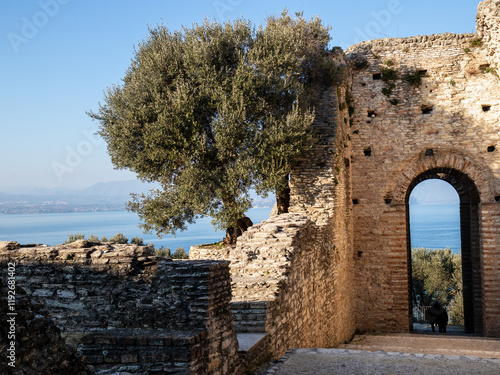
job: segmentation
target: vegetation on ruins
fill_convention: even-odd
[[[134,171],[142,181],[159,183],[161,187],[147,194],[135,195],[127,208],[139,214],[142,221],[141,226],[147,232],[155,231],[159,235],[186,229],[186,225],[206,215],[213,218],[212,224],[221,229],[235,228],[251,206],[249,190],[254,187],[260,195],[276,194],[279,213],[287,212],[289,201],[288,176],[294,166],[315,142],[312,126],[316,93],[339,78],[339,71],[330,57],[328,27],[323,26],[319,18],[306,20],[301,13],[292,18],[285,10],[280,17],[269,17],[265,26],[257,29],[247,21],[239,20],[222,24],[206,21],[202,24],[172,32],[161,25],[151,29],[148,38],[140,43],[121,85],[116,85],[108,89],[97,113],[89,112],[90,117],[100,122],[100,134],[107,142],[108,152],[115,167]],[[239,231],[228,230],[229,242],[233,242]]]
[[[399,75],[398,72],[394,69],[383,67],[381,69],[381,78],[383,82],[388,83],[397,79]]]
[[[166,247],[161,246],[163,247],[161,247],[157,249],[153,248],[154,255],[158,256],[162,256],[174,259],[188,259],[189,257],[185,250],[181,247],[175,248],[177,249],[173,252],[167,247]]]
[[[471,48],[472,47],[481,47],[483,45],[483,41],[480,39],[476,39],[478,38],[471,40],[469,44]]]
[[[410,86],[415,87],[420,87],[422,83],[422,77],[424,77],[428,74],[424,71],[420,71],[416,70],[416,71],[409,73],[404,76],[404,80],[410,84]]]
[[[143,238],[135,236],[131,241],[130,239],[130,244],[134,244],[138,246],[145,246],[150,249],[156,256],[163,256],[168,257],[174,259],[188,259],[188,255],[186,251],[181,247],[177,247],[173,253],[168,247],[162,246],[159,248],[155,248],[155,245],[152,243],[145,245]],[[108,239],[104,236],[100,239],[92,233],[87,239],[89,242],[98,243],[111,242],[121,244],[128,244],[129,240],[122,233],[118,233],[112,237]],[[66,244],[85,239],[86,236],[83,234],[70,234],[67,241],[63,242]]]
[[[68,236],[68,240],[65,241],[64,244],[68,244],[74,242],[78,240],[86,238],[84,234],[74,233],[76,234],[71,234]]]
[[[121,233],[117,233],[117,234],[110,238],[109,241],[110,242],[112,242],[120,244],[126,244],[128,243],[128,239]]]
[[[489,67],[486,67],[484,71],[485,73],[489,73],[494,75],[498,78],[500,78],[500,76],[497,70],[498,69],[496,69],[492,67],[488,66]]]
[[[463,306],[462,258],[460,254],[454,254],[449,248],[445,249],[432,250],[421,248],[414,248],[412,251],[412,290],[413,305],[430,306],[433,302],[438,301],[447,307],[448,312],[451,324],[460,325],[464,325]]]

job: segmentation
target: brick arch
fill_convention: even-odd
[[[408,186],[405,196],[405,204],[407,237],[409,292],[409,303],[411,307],[411,249],[409,207],[409,198],[412,191],[419,183],[429,179],[440,179],[451,184],[458,193],[460,202],[460,217],[463,289],[465,330],[469,333],[483,333],[482,289],[480,225],[480,195],[475,183],[469,176],[462,172],[448,167],[434,167],[423,172],[414,178]]]
[[[453,185],[456,180],[456,175],[465,176],[476,186],[481,202],[494,202],[495,198],[498,194],[495,187],[491,182],[495,180],[491,173],[491,170],[475,159],[456,150],[426,149],[400,165],[400,167],[393,171],[387,182],[384,199],[390,199],[393,204],[405,204],[411,190],[417,184],[422,181],[417,179],[439,178],[445,179]],[[435,171],[435,177],[426,177],[429,171]]]
[[[386,184],[384,197],[380,198],[406,216],[406,246],[407,252],[408,306],[411,307],[411,256],[410,227],[408,203],[413,188],[423,181],[429,179],[441,179],[451,184],[456,190],[460,198],[460,217],[462,258],[464,289],[464,307],[466,331],[470,333],[484,333],[483,318],[484,275],[483,274],[482,255],[484,251],[481,247],[483,235],[481,228],[484,223],[481,214],[481,205],[495,202],[495,197],[499,195],[498,188],[494,184],[495,179],[490,168],[483,164],[480,158],[469,155],[455,149],[432,149],[428,148],[422,150],[402,163],[390,173]]]

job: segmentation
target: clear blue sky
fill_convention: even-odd
[[[361,40],[387,37],[399,37],[446,32],[466,33],[475,31],[475,18],[478,0],[414,0],[310,1],[212,0],[203,1],[133,0],[0,0],[0,129],[1,133],[0,162],[0,187],[30,185],[79,188],[89,186],[97,182],[130,179],[135,177],[130,172],[113,170],[103,141],[93,135],[98,125],[85,115],[86,110],[96,110],[105,88],[120,82],[133,54],[134,45],[147,36],[148,25],[164,24],[171,30],[201,22],[206,17],[223,21],[243,17],[261,25],[269,15],[279,15],[285,6],[292,12],[303,11],[306,17],[320,16],[324,23],[331,26],[332,46],[348,47]]]

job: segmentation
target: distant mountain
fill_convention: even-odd
[[[79,212],[121,210],[125,210],[125,204],[130,198],[130,193],[139,193],[147,191],[155,185],[148,184],[144,184],[137,180],[130,180],[128,181],[108,182],[98,183],[82,190],[75,190],[63,188],[46,188],[34,186],[30,186],[10,188],[0,188],[0,214],[23,213]]]
[[[129,201],[131,193],[145,193],[149,190],[158,187],[154,184],[145,184],[138,180],[128,180],[126,181],[100,182],[81,190],[62,188],[46,188],[34,186],[29,186],[9,188],[0,188],[0,214],[71,212],[125,210],[125,203]],[[255,207],[271,207],[274,203],[274,195],[264,199],[258,196],[252,190],[251,195]]]
[[[7,195],[14,196],[51,197],[49,198],[60,197],[70,197],[72,198],[84,196],[89,197],[110,197],[123,198],[124,196],[129,197],[130,193],[136,193],[145,192],[155,185],[145,184],[138,180],[128,180],[124,181],[100,182],[84,189],[52,188],[39,187],[34,185],[15,187],[0,187],[0,197]]]
[[[101,182],[93,185],[81,191],[81,194],[88,196],[95,196],[118,197],[123,197],[130,198],[130,193],[138,193],[145,192],[154,187],[156,185],[149,184],[145,184],[138,180],[129,180],[127,181]]]
[[[4,187],[0,187],[0,193],[10,194],[15,195],[42,196],[54,195],[65,194],[63,195],[72,194],[78,194],[80,190],[75,190],[67,188],[48,188],[40,187],[33,185],[27,186]]]

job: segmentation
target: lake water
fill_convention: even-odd
[[[136,214],[125,211],[115,211],[113,212],[103,212],[48,214],[0,215],[0,241],[16,241],[22,244],[28,244],[41,243],[49,245],[55,245],[60,244],[67,240],[70,234],[80,233],[88,236],[93,234],[99,237],[105,236],[109,238],[118,233],[122,233],[130,240],[135,236],[142,237],[145,243],[154,243],[156,247],[166,246],[173,250],[180,246],[188,251],[190,246],[221,241],[224,236],[223,232],[216,232],[210,223],[210,218],[199,219],[196,224],[189,225],[187,230],[183,232],[178,232],[176,236],[165,236],[160,239],[153,234],[145,234],[137,227],[139,220]],[[456,253],[460,248],[459,212],[458,204],[437,206],[423,205],[412,205],[410,209],[411,223],[411,235],[412,247],[420,247],[436,249],[449,247]],[[271,208],[255,208],[248,211],[248,215],[255,224],[268,218]]]
[[[0,241],[16,241],[22,244],[40,244],[55,245],[63,243],[67,240],[69,235],[77,233],[84,234],[88,237],[91,233],[100,238],[105,235],[108,239],[118,233],[122,233],[130,240],[135,236],[142,237],[145,243],[154,243],[156,248],[164,245],[174,251],[177,247],[183,247],[187,252],[192,245],[212,243],[220,241],[224,238],[225,232],[215,230],[210,222],[212,218],[205,218],[197,220],[196,224],[188,225],[188,229],[173,236],[165,236],[160,239],[154,234],[144,234],[138,226],[139,220],[137,214],[126,211],[112,211],[110,212],[62,213],[50,214],[28,214],[0,215]],[[254,208],[247,211],[247,215],[255,224],[269,218],[271,208]]]
[[[410,205],[410,221],[411,241],[412,247],[420,247],[434,249],[439,249],[450,248],[454,253],[458,253],[461,247],[460,236],[460,221],[459,206],[458,203],[449,205]]]

